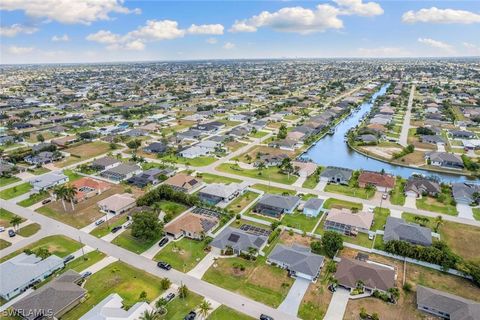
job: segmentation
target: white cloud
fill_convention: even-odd
[[[140,51],[144,49],[145,48],[145,44],[141,41],[139,40],[136,40],[126,43],[125,48],[129,50],[133,50]]]
[[[124,37],[129,38],[148,40],[169,40],[185,36],[185,30],[179,29],[178,26],[178,22],[170,20],[148,20],[145,26],[139,28],[129,33]]]
[[[190,34],[196,34],[217,35],[222,35],[224,31],[224,26],[220,24],[210,24],[198,25],[192,24],[186,31]]]
[[[67,34],[63,34],[65,35],[59,36],[55,35],[50,39],[54,42],[65,42],[70,40],[68,35]]]
[[[92,41],[93,41],[104,44],[115,44],[121,41],[121,36],[117,34],[112,33],[111,31],[105,30],[101,30],[93,34],[89,34],[86,38],[87,40]]]
[[[463,42],[462,44],[465,48],[466,49],[466,53],[470,55],[480,55],[480,46],[476,45],[472,43],[467,42]]]
[[[14,24],[10,26],[0,27],[0,34],[1,36],[10,37],[14,37],[18,34],[22,33],[27,34],[32,34],[38,31],[38,28],[24,26],[20,24]]]
[[[17,55],[18,53],[19,55],[24,54],[31,53],[34,49],[34,47],[24,47],[14,46],[10,46],[8,49],[8,51],[9,53]]]
[[[453,52],[454,51],[452,46],[444,42],[436,40],[429,38],[418,38],[417,40],[418,42],[431,47],[434,48],[442,50],[446,52]]]
[[[228,31],[235,32],[255,32],[258,28],[265,27],[269,27],[276,31],[287,32],[293,32],[303,34],[307,34],[315,32],[323,32],[329,29],[339,29],[343,28],[343,21],[338,17],[346,15],[373,16],[383,14],[383,10],[380,5],[374,2],[363,3],[362,0],[335,0],[337,6],[326,4],[317,5],[315,9],[311,9],[300,7],[286,7],[272,13],[265,10],[259,14],[247,19],[236,21]]]
[[[465,24],[480,23],[480,15],[472,12],[463,10],[447,9],[441,9],[434,7],[430,8],[425,8],[418,11],[408,11],[403,14],[402,18],[402,22],[411,24],[419,22],[426,23],[451,24]]]
[[[226,42],[223,46],[223,48],[227,50],[231,50],[231,49],[235,48],[235,44],[230,42]]]
[[[403,48],[399,47],[387,47],[381,46],[383,47],[369,48],[359,48],[357,51],[360,56],[365,57],[404,57],[409,56],[412,54],[408,51]]]
[[[123,0],[77,0],[73,1],[69,0],[2,0],[0,3],[0,9],[8,11],[19,10],[24,11],[26,15],[36,18],[45,18],[59,22],[69,24],[81,23],[86,24],[99,20],[106,20],[110,19],[109,14],[113,12],[125,14],[132,13],[140,13],[139,9],[131,10],[123,6]]]
[[[218,43],[218,40],[215,38],[212,37],[207,39],[206,38],[206,42],[209,44],[214,44]]]

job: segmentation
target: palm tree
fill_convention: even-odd
[[[155,320],[159,319],[159,318],[158,314],[154,311],[151,311],[145,310],[145,312],[141,315],[140,320]]]
[[[444,222],[442,216],[441,217],[440,215],[435,218],[435,226],[434,231],[437,233],[440,226],[444,224]]]
[[[167,303],[167,301],[163,298],[161,298],[157,300],[155,304],[155,307],[158,314],[163,315],[166,313],[166,309],[165,307]]]
[[[15,215],[10,219],[10,223],[14,228],[16,231],[19,225],[23,220],[20,216],[16,215]]]
[[[61,200],[63,205],[64,211],[68,211],[66,210],[65,199],[66,190],[64,185],[60,185],[62,186],[56,186],[53,191],[54,194],[56,198]]]
[[[199,315],[204,319],[206,319],[208,315],[210,310],[212,309],[211,304],[210,302],[204,299],[201,303],[198,308],[199,308]]]
[[[65,200],[70,201],[72,207],[72,211],[75,209],[74,204],[75,197],[77,192],[77,188],[71,185],[66,185],[65,188]]]
[[[188,294],[189,290],[185,284],[181,285],[178,289],[178,293],[180,298],[186,298]]]

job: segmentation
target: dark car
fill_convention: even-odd
[[[184,320],[194,320],[196,317],[196,312],[192,311],[190,311],[184,318]]]
[[[113,228],[112,227],[111,233],[115,233],[122,229],[122,226],[117,226]]]
[[[263,314],[260,316],[260,320],[274,320],[274,318],[270,316]]]
[[[91,274],[92,276],[92,272],[88,271],[87,271],[82,274],[81,275],[82,278],[86,278],[90,276]]]
[[[9,237],[14,237],[16,234],[14,230],[10,229],[9,231],[8,229],[8,233]]]
[[[159,243],[159,246],[162,247],[169,242],[169,239],[166,237],[165,237],[161,239]]]
[[[52,200],[49,198],[46,199],[41,202],[43,205],[50,203]]]
[[[169,302],[175,298],[175,294],[174,293],[170,293],[165,297],[165,301],[168,302]]]
[[[161,261],[160,260],[157,264],[158,267],[165,270],[170,270],[172,268],[171,265],[165,262]]]
[[[70,255],[65,258],[64,259],[64,263],[66,263],[74,259],[75,257],[72,255]]]

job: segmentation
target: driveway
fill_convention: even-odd
[[[321,181],[316,185],[314,190],[319,191],[323,191],[325,187],[327,184],[327,182],[323,181]]]
[[[412,208],[416,209],[416,197],[411,196],[407,196],[405,202],[405,207]]]
[[[351,293],[347,290],[338,286],[337,289],[334,293],[330,302],[328,309],[324,318],[324,320],[334,320],[343,319],[345,310],[347,306],[350,294]]]
[[[458,203],[456,206],[458,213],[458,217],[462,218],[471,219],[473,220],[474,219],[473,214],[472,207],[466,204],[462,204]]]
[[[297,315],[299,307],[302,301],[303,297],[311,283],[310,281],[302,278],[297,278],[289,291],[287,296],[281,304],[278,309],[288,314],[295,316]]]
[[[217,251],[213,250],[207,254],[195,267],[186,274],[188,274],[199,279],[201,279],[205,273],[210,267],[214,262],[216,257],[217,258],[220,254],[220,252],[215,252]]]

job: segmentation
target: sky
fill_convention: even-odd
[[[356,0],[308,1],[173,1],[139,0],[135,1],[111,0],[0,0],[0,64],[35,63],[66,63],[167,60],[294,58],[368,57],[425,57],[480,56],[480,1],[378,1]]]

